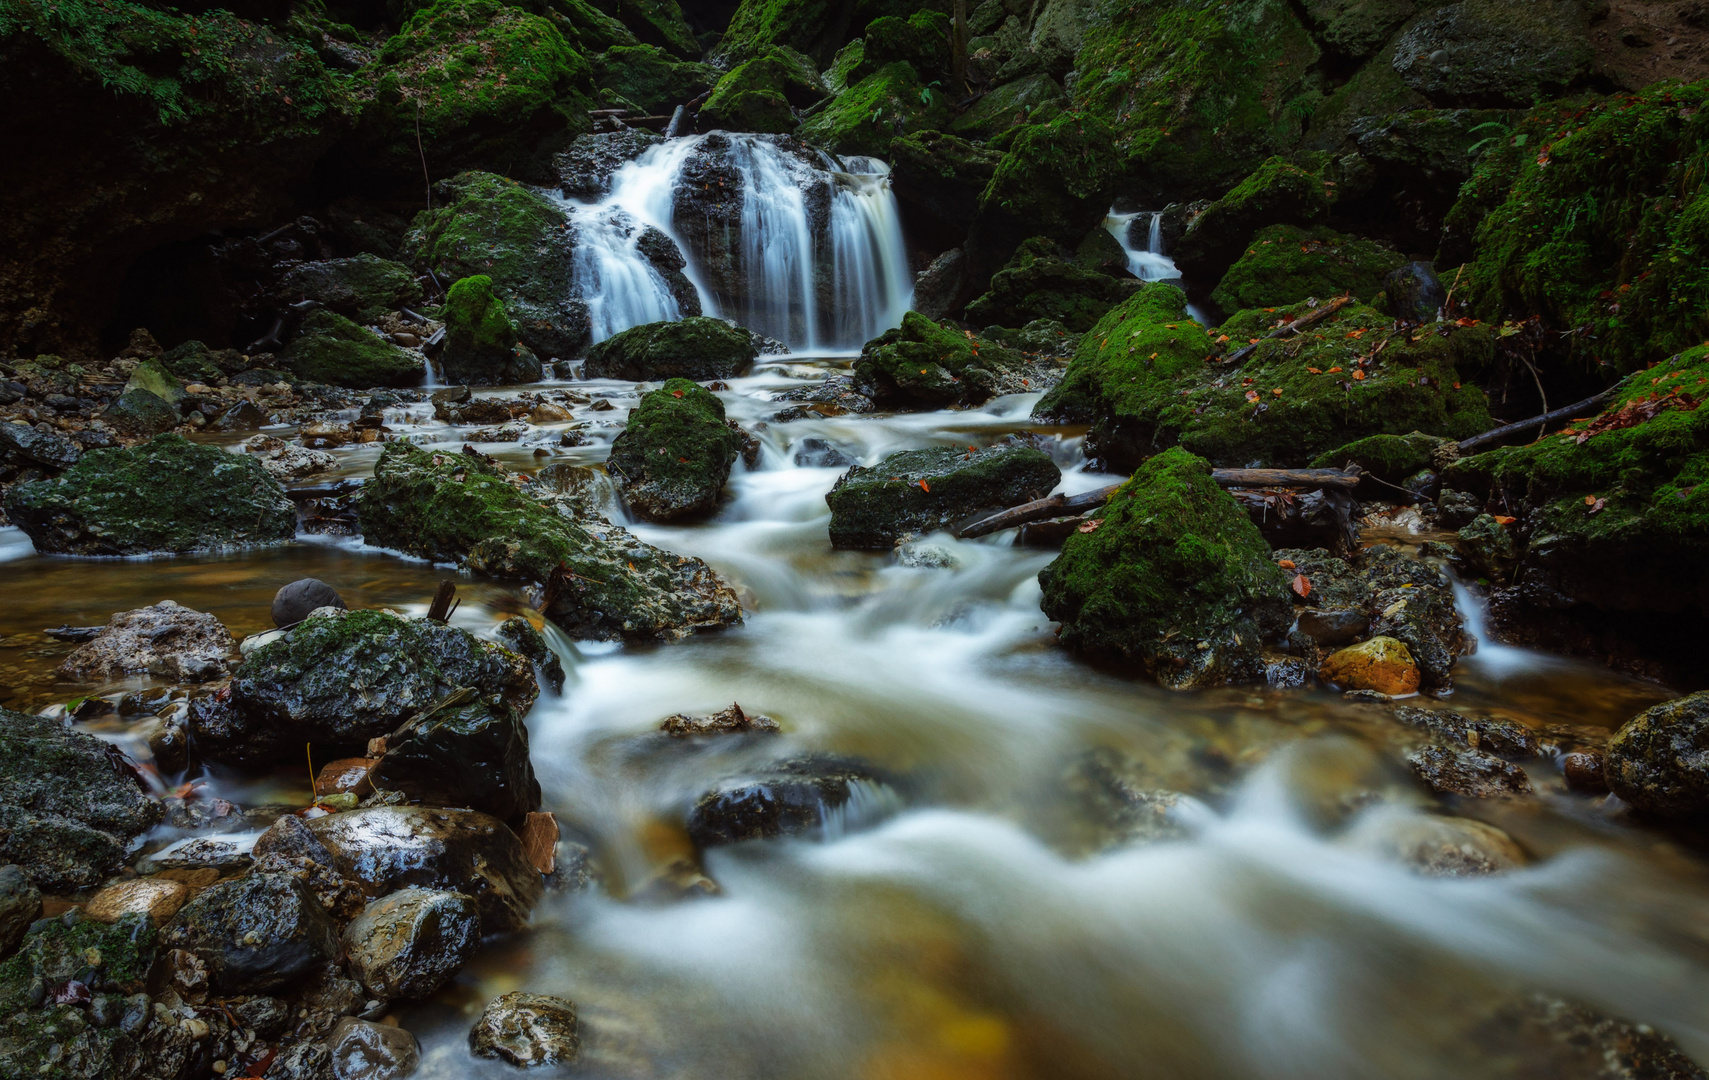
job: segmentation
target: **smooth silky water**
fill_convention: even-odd
[[[469,1058],[464,1034],[486,1000],[513,988],[566,995],[579,1005],[588,1075],[805,1080],[1021,1080],[1025,1078],[1474,1078],[1524,1075],[1489,1023],[1494,1010],[1530,992],[1558,995],[1662,1030],[1709,1061],[1709,881],[1695,855],[1615,822],[1599,802],[1565,794],[1543,764],[1536,801],[1461,806],[1513,835],[1533,857],[1525,869],[1485,879],[1426,878],[1373,854],[1358,840],[1375,815],[1421,816],[1433,808],[1393,760],[1394,721],[1328,692],[1240,688],[1179,695],[1071,660],[1056,646],[1035,578],[1052,553],[1013,546],[1012,533],[968,542],[932,535],[898,555],[831,551],[824,497],[842,470],[795,465],[801,440],[819,438],[866,464],[905,447],[980,445],[1029,432],[1058,459],[1070,492],[1111,482],[1085,468],[1078,431],[1031,425],[1032,394],[1003,398],[975,410],[771,421],[778,394],[848,367],[847,356],[768,356],[719,396],[764,445],[757,468],[738,466],[717,516],[680,528],[626,523],[648,542],[706,558],[739,589],[748,618],[731,631],[651,648],[572,642],[546,628],[570,675],[564,696],[544,694],[527,721],[547,809],[592,850],[604,886],[543,901],[528,932],[490,944],[444,993],[396,1016],[423,1039],[423,1078],[516,1075]],[[331,582],[351,604],[422,614],[438,580],[456,573],[340,538],[304,537],[284,548],[188,558],[105,560],[40,557],[11,529],[1,530],[0,703],[29,709],[103,689],[54,683],[52,669],[72,649],[39,633],[169,598],[218,615],[238,636],[266,628],[273,591],[303,575]],[[699,793],[753,761],[805,751],[860,756],[899,779],[864,792],[817,836],[713,850],[703,864],[717,894],[669,887],[694,876],[683,816]],[[1612,727],[1669,693],[1587,664],[1489,645],[1459,664],[1453,703],[1534,724]],[[1148,785],[1189,793],[1183,839],[1102,850],[1064,775],[1094,747],[1140,761]],[[616,409],[575,408],[590,443],[564,450],[550,425],[515,443],[476,445],[516,468],[602,461],[641,387],[608,380],[572,384]],[[734,701],[781,723],[776,739],[681,745],[656,732],[666,714],[717,711]],[[537,601],[521,586],[462,577],[455,623],[481,633]],[[307,799],[306,768],[288,762],[271,782],[208,777],[211,790],[241,799]],[[395,433],[456,450],[469,435],[416,405],[387,413]],[[639,176],[603,207],[664,228],[657,177]],[[611,228],[603,281],[629,274],[622,223]],[[607,326],[629,325],[664,300],[625,294]],[[341,449],[341,475],[370,473],[378,447]],[[881,290],[858,302],[873,320],[887,300]],[[1388,794],[1374,810],[1350,811],[1371,790]],[[1461,594],[1476,633],[1476,600]]]

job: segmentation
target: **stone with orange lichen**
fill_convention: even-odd
[[[1339,650],[1324,660],[1319,673],[1320,679],[1348,690],[1371,690],[1394,696],[1415,693],[1420,685],[1420,672],[1411,654],[1403,643],[1393,638],[1378,636],[1356,645]]]

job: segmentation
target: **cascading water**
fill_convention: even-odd
[[[792,351],[825,353],[852,350],[898,322],[911,304],[912,282],[887,166],[871,158],[850,158],[839,167],[816,163],[764,136],[717,133],[660,142],[615,172],[610,193],[596,204],[574,204],[571,212],[577,231],[573,270],[574,290],[588,310],[595,342],[636,324],[682,317],[684,308],[644,244],[649,228],[665,236],[687,262],[683,272],[694,288],[702,313],[733,318],[753,330],[784,342]],[[720,192],[721,206],[734,201],[739,208],[723,221],[699,220],[684,169],[697,157],[716,157],[718,169],[735,180],[733,192]]]
[[[1105,219],[1104,226],[1120,244],[1128,261],[1128,269],[1134,276],[1146,281],[1178,280],[1181,276],[1174,261],[1163,252],[1162,229],[1162,211],[1117,213],[1113,209]],[[1146,246],[1142,249],[1133,242],[1134,226],[1136,219],[1149,217]]]

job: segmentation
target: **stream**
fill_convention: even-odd
[[[567,996],[581,1009],[589,1075],[800,1080],[1021,1080],[1025,1078],[1405,1078],[1526,1076],[1490,1018],[1530,993],[1558,996],[1668,1033],[1687,1054],[1709,1061],[1709,881],[1697,859],[1663,835],[1631,829],[1601,803],[1567,793],[1546,761],[1536,769],[1537,799],[1456,806],[1508,832],[1528,853],[1528,866],[1491,877],[1429,878],[1385,857],[1365,838],[1439,812],[1396,762],[1387,713],[1328,691],[1243,687],[1179,695],[1075,661],[1056,646],[1035,579],[1054,553],[1015,546],[1012,532],[965,542],[939,533],[887,554],[831,550],[824,497],[845,467],[797,463],[809,438],[867,465],[895,450],[1032,436],[1056,458],[1071,493],[1117,479],[1087,470],[1077,430],[1032,425],[1033,394],[1004,397],[973,410],[776,420],[778,394],[850,366],[838,349],[866,328],[796,315],[795,334],[831,347],[764,357],[718,396],[764,447],[757,467],[737,466],[718,514],[694,526],[629,525],[645,541],[705,559],[739,589],[747,619],[740,628],[656,648],[573,642],[546,629],[570,676],[563,697],[544,694],[527,721],[546,808],[592,851],[604,887],[546,898],[527,933],[491,942],[447,990],[398,1016],[423,1042],[422,1078],[516,1076],[467,1054],[467,1027],[490,997],[515,988]],[[424,614],[438,580],[456,573],[338,537],[304,536],[281,549],[121,562],[36,555],[17,529],[0,529],[0,571],[10,585],[0,616],[0,703],[32,710],[89,690],[52,682],[52,670],[71,648],[39,633],[45,626],[103,624],[112,613],[168,599],[217,615],[238,637],[267,628],[273,591],[305,575],[330,582],[350,604]],[[713,849],[687,899],[667,888],[694,854],[682,824],[686,807],[749,753],[854,755],[901,779],[863,794],[814,837]],[[1493,712],[1531,725],[1612,728],[1671,693],[1596,666],[1487,644],[1457,666],[1453,707]],[[1101,848],[1066,777],[1092,750],[1139,760],[1153,785],[1187,793],[1176,839]],[[616,407],[576,406],[588,445],[557,446],[564,424],[537,426],[520,442],[475,444],[513,467],[600,463],[640,392],[636,384],[580,380],[525,389],[569,388]],[[783,733],[764,747],[673,744],[656,733],[669,713],[712,713],[733,703],[777,719]],[[462,577],[454,623],[481,634],[534,602],[520,586]],[[212,791],[240,801],[308,799],[303,767],[260,781],[211,776]],[[469,435],[418,403],[386,412],[393,434],[457,449]],[[378,446],[339,449],[342,475],[370,471]],[[1463,612],[1478,630],[1476,598],[1462,589]],[[635,312],[669,311],[657,290]],[[1397,533],[1375,540],[1414,545],[1430,537]],[[616,259],[603,270],[612,282],[634,269]],[[1356,797],[1374,789],[1390,797],[1360,809]],[[757,314],[785,327],[783,303]],[[101,730],[123,745],[122,723]]]

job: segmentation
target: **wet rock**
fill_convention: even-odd
[[[394,1025],[375,1023],[346,1016],[339,1021],[325,1042],[331,1051],[333,1076],[338,1080],[402,1080],[414,1073],[420,1062],[420,1051],[415,1037],[407,1031]]]
[[[94,885],[121,867],[129,843],[163,818],[161,805],[146,794],[132,765],[116,748],[90,735],[74,731],[62,721],[0,709],[0,860],[21,866],[37,887],[53,890],[70,890]]]
[[[1468,525],[1482,513],[1482,500],[1469,493],[1443,487],[1437,498],[1438,522],[1443,528],[1457,530]]]
[[[240,445],[244,452],[254,456],[268,473],[283,483],[303,478],[330,470],[337,465],[338,459],[326,451],[292,444],[266,434],[258,434],[243,441]]]
[[[333,858],[330,851],[302,819],[294,815],[283,815],[258,837],[251,853],[258,860],[268,856],[278,856],[289,859],[304,859],[321,865],[333,866]]]
[[[1474,1031],[1468,1045],[1479,1061],[1498,1059],[1523,1062],[1530,1075],[1558,1080],[1703,1080],[1709,1073],[1683,1053],[1671,1039],[1646,1025],[1613,1018],[1588,1007],[1543,994],[1530,994],[1505,1003]]]
[[[797,466],[808,468],[846,468],[857,463],[854,459],[837,447],[822,439],[815,437],[808,437],[800,440],[793,448],[792,459]]]
[[[1446,299],[1446,293],[1431,263],[1424,261],[1412,261],[1388,274],[1383,283],[1387,310],[1397,318],[1420,324],[1434,322],[1439,318]]]
[[[1310,684],[1315,673],[1315,665],[1299,657],[1269,657],[1265,663],[1265,683],[1275,689],[1300,689]]]
[[[1518,766],[1482,751],[1459,747],[1429,746],[1408,753],[1405,758],[1415,774],[1429,787],[1438,793],[1462,795],[1475,798],[1510,798],[1530,795],[1533,789],[1528,776]]]
[[[502,702],[478,699],[430,710],[387,738],[386,751],[375,771],[379,788],[404,792],[414,800],[476,809],[506,820],[540,807],[541,791],[530,760],[527,729],[518,712]]]
[[[113,923],[125,916],[137,913],[145,914],[156,927],[167,924],[189,897],[190,889],[185,883],[156,876],[123,881],[107,887],[93,897],[82,911],[86,918],[105,923]]]
[[[633,510],[652,521],[668,521],[707,514],[715,509],[720,494],[745,441],[743,433],[726,421],[723,403],[709,391],[685,379],[669,379],[663,386],[644,395],[611,447],[606,469],[620,478],[624,499]]]
[[[337,955],[337,932],[331,918],[305,884],[289,874],[255,873],[208,886],[180,909],[172,925],[161,935],[162,947],[188,952],[206,969],[210,989],[227,994],[264,992],[286,985]]]
[[[282,638],[253,651],[233,675],[228,701],[205,697],[193,703],[190,716],[198,753],[206,759],[237,764],[265,764],[312,741],[327,754],[353,755],[364,750],[370,739],[389,734],[405,721],[460,688],[472,688],[478,695],[495,698],[519,713],[527,712],[538,692],[531,664],[500,646],[434,620],[406,620],[379,610],[330,610],[311,616]]]
[[[727,734],[774,733],[779,730],[776,721],[766,715],[746,713],[737,703],[729,708],[708,716],[681,714],[673,714],[660,723],[660,730],[674,737]]]
[[[1318,674],[1321,680],[1351,690],[1371,690],[1390,695],[1403,695],[1416,692],[1421,681],[1418,667],[1404,644],[1393,638],[1378,636],[1356,645],[1342,649],[1326,657]]]
[[[847,823],[851,808],[858,814],[867,809],[887,787],[885,778],[863,763],[826,757],[812,757],[775,762],[750,775],[731,778],[700,797],[688,816],[687,827],[690,837],[702,848],[823,830],[835,823]]]
[[[1263,640],[1283,635],[1292,615],[1285,573],[1278,568],[1261,534],[1231,497],[1211,480],[1209,464],[1177,448],[1150,458],[1099,512],[1065,541],[1062,554],[1040,574],[1043,612],[1061,623],[1060,641],[1074,652],[1144,671],[1164,686],[1181,689],[1232,682],[1256,682],[1264,679]]]
[[[575,1063],[580,1048],[575,1004],[564,998],[513,991],[490,1002],[470,1032],[469,1041],[471,1051],[476,1057],[501,1059],[512,1066],[527,1068]]]
[[[1456,551],[1461,566],[1468,576],[1485,579],[1499,586],[1510,582],[1519,560],[1518,547],[1511,531],[1490,514],[1480,514],[1458,532]]]
[[[157,769],[165,776],[181,772],[189,766],[189,734],[187,725],[182,717],[176,717],[159,719],[147,731],[147,743]]]
[[[321,309],[310,313],[303,321],[299,334],[281,354],[281,359],[293,374],[304,380],[355,389],[378,387],[403,387],[419,385],[426,374],[425,361],[420,353],[402,348],[383,339],[366,327],[329,310]]]
[[[749,368],[758,354],[750,334],[742,328],[711,317],[693,317],[679,320],[640,325],[621,332],[589,348],[584,372],[587,378],[609,378],[633,381],[661,381],[675,378],[704,381],[737,377]]]
[[[407,887],[370,903],[346,930],[344,938],[351,972],[376,998],[385,1001],[425,998],[439,989],[470,959],[479,943],[480,922],[473,899],[460,893]]]
[[[42,909],[42,896],[23,868],[15,865],[0,866],[0,959],[10,956],[22,940],[29,927],[40,917]]]
[[[509,618],[498,627],[496,633],[512,651],[524,657],[534,664],[537,672],[556,693],[563,693],[566,677],[560,658],[548,645],[544,636],[524,617],[519,615]]]
[[[1346,846],[1408,865],[1426,876],[1454,877],[1479,876],[1516,869],[1527,862],[1524,851],[1507,833],[1487,823],[1465,818],[1424,815],[1392,808],[1382,808],[1363,815],[1343,841]]]
[[[181,422],[182,418],[177,408],[148,390],[133,388],[124,391],[101,415],[102,421],[111,429],[130,436],[147,436],[169,432]]]
[[[1078,266],[1069,260],[1067,253],[1045,237],[1033,237],[1023,243],[1008,264],[991,278],[988,291],[968,304],[965,316],[976,325],[993,324],[1017,327],[1043,318],[1057,322],[1073,333],[1083,333],[1091,329],[1107,312],[1140,289],[1140,282],[1127,274],[1120,278]]]
[[[213,837],[199,837],[140,858],[135,866],[139,873],[150,874],[169,872],[211,873],[216,876],[241,870],[251,865],[251,855],[238,843]],[[170,825],[183,828],[222,828],[227,831],[243,828],[247,818],[231,812],[236,808],[222,800],[212,800],[210,807],[184,802],[173,814]]]
[[[378,806],[315,819],[308,826],[329,852],[340,875],[358,882],[372,895],[382,895],[410,886],[461,893],[473,898],[480,913],[482,934],[510,932],[526,925],[528,914],[542,893],[541,880],[514,833],[496,819],[476,811],[397,806]]]
[[[288,271],[281,280],[278,293],[285,304],[311,300],[355,320],[369,322],[388,312],[418,303],[422,295],[419,283],[407,266],[366,253],[346,258],[303,263]]]
[[[281,1048],[266,1073],[268,1080],[338,1080],[334,1071],[332,1052],[324,1043],[312,1040],[301,1040]]]
[[[966,260],[962,247],[953,247],[937,256],[915,276],[913,305],[915,310],[929,320],[940,321],[947,318],[958,308],[966,271]]]
[[[296,515],[282,488],[256,461],[164,434],[139,447],[90,451],[60,478],[14,485],[5,495],[4,508],[11,521],[23,529],[40,552],[91,555],[129,555],[153,552],[177,552],[288,540],[296,533]]]
[[[1191,223],[1174,249],[1174,258],[1183,273],[1202,281],[1219,280],[1246,248],[1254,233],[1264,226],[1281,224],[1310,225],[1326,215],[1331,202],[1321,178],[1280,157],[1271,157],[1231,190],[1204,209]]]
[[[1140,764],[1118,752],[1102,746],[1086,753],[1068,769],[1064,785],[1086,812],[1092,826],[1097,848],[1172,840],[1187,836],[1182,811],[1197,803],[1190,796],[1146,784]]]
[[[155,1036],[147,1047],[140,1043],[151,1022],[149,997],[141,992],[155,953],[155,932],[140,914],[111,925],[81,919],[74,910],[58,918],[41,920],[31,927],[18,952],[0,967],[0,1074],[9,1077],[46,1077],[52,1080],[92,1077],[132,1080],[172,1075],[168,1046]]]
[[[610,191],[612,175],[622,166],[638,157],[650,147],[663,141],[660,136],[640,129],[625,128],[616,132],[579,135],[566,151],[553,157],[553,166],[559,177],[562,193],[569,198],[599,199]]]
[[[176,682],[203,682],[228,674],[237,643],[216,617],[167,600],[153,606],[115,614],[99,636],[77,648],[56,671],[61,678],[75,682],[104,682],[128,675],[145,674]]]
[[[1010,370],[1026,363],[1022,356],[994,343],[977,341],[965,333],[933,321],[915,310],[905,314],[901,326],[887,331],[866,343],[852,370],[856,389],[880,403],[903,408],[938,408],[959,404],[979,404],[998,394],[1022,390],[1019,379]]]
[[[544,614],[573,637],[636,640],[673,639],[739,622],[742,614],[733,591],[700,560],[680,557],[642,543],[622,528],[568,519],[546,504],[516,489],[499,468],[467,455],[436,454],[399,443],[386,446],[372,478],[355,497],[366,540],[441,562],[459,563],[492,576],[545,583]]]
[[[492,278],[483,274],[462,278],[449,287],[445,304],[445,342],[439,360],[446,379],[470,385],[500,385],[538,381],[542,374],[541,362],[533,352],[520,344],[520,331],[511,319],[503,302],[494,292]]]
[[[1524,758],[1538,756],[1542,751],[1539,739],[1531,729],[1516,721],[1492,717],[1470,717],[1448,710],[1401,706],[1394,711],[1395,718],[1403,724],[1429,732],[1438,737],[1505,758]]]
[[[891,183],[912,235],[919,235],[947,246],[961,243],[972,224],[979,197],[995,172],[1002,155],[984,146],[956,136],[933,131],[923,131],[893,140],[890,150]]]
[[[1575,0],[1555,0],[1523,5],[1502,4],[1493,0],[1465,0],[1433,10],[1412,24],[1395,44],[1393,67],[1403,82],[1438,105],[1526,107],[1543,98],[1559,94],[1590,75],[1595,60],[1589,34],[1590,6]]]
[[[1060,481],[1060,470],[1042,450],[1014,446],[962,451],[947,447],[894,453],[871,467],[856,466],[843,475],[825,498],[831,509],[830,538],[835,548],[886,549],[908,536],[947,527],[982,511],[995,511],[1043,497]]]
[[[301,622],[317,609],[327,607],[344,610],[347,606],[336,590],[324,582],[314,578],[303,578],[281,587],[276,593],[271,606],[271,614],[275,627],[289,627]]]
[[[1356,641],[1368,631],[1371,619],[1360,609],[1329,609],[1307,608],[1301,610],[1297,618],[1298,629],[1312,638],[1317,644],[1325,646],[1345,645]]]
[[[0,423],[0,462],[19,468],[37,468],[54,475],[75,465],[83,453],[83,448],[71,440],[55,433],[43,432],[23,423]]]
[[[1709,690],[1657,705],[1626,722],[1608,743],[1605,764],[1608,787],[1618,796],[1640,810],[1663,817],[1686,818],[1709,814]]]
[[[1608,781],[1605,754],[1598,751],[1578,751],[1564,755],[1561,761],[1565,782],[1570,790],[1586,794],[1598,795],[1607,793],[1610,789]]]

